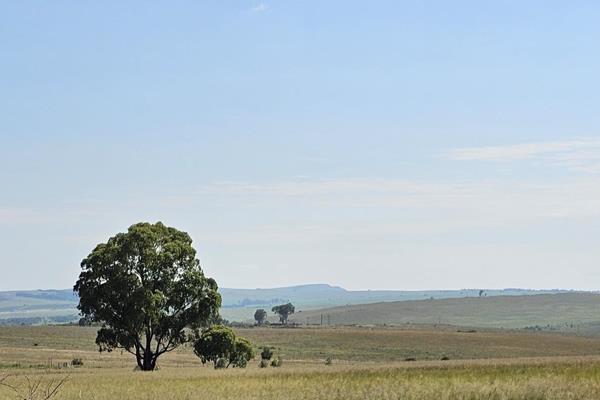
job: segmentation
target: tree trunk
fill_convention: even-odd
[[[139,369],[143,371],[153,371],[156,367],[157,356],[150,350],[145,350],[143,354],[141,354],[140,350],[136,350],[136,359]]]
[[[146,350],[146,351],[143,358],[143,363],[144,365],[142,369],[145,371],[153,371],[155,367],[156,363],[156,360],[151,350]]]

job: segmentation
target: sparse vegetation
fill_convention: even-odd
[[[281,367],[283,363],[283,361],[281,357],[277,357],[271,361],[271,367]]]
[[[78,367],[83,366],[84,364],[83,360],[80,358],[74,358],[71,362],[71,366]]]
[[[17,400],[49,400],[57,396],[64,384],[68,381],[69,377],[68,375],[55,379],[45,380],[41,377],[38,376],[31,378],[27,375],[23,376],[15,377],[11,380],[11,376],[4,375],[6,376],[0,376],[0,388],[2,387],[8,389]]]

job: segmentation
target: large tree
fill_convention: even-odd
[[[280,322],[283,324],[287,324],[287,322],[289,315],[294,314],[295,310],[295,308],[292,303],[286,303],[288,304],[284,304],[273,307],[271,311],[278,315],[279,315]]]
[[[215,280],[205,277],[198,261],[190,236],[186,233],[160,223],[139,223],[131,226],[126,233],[119,233],[104,243],[98,245],[81,263],[82,271],[74,287],[80,298],[78,307],[84,317],[101,324],[96,340],[100,351],[111,351],[117,348],[123,349],[134,355],[140,369],[145,371],[154,370],[159,356],[194,338],[186,329],[191,329],[193,333],[217,318],[221,300]]]

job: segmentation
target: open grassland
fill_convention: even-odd
[[[407,358],[415,358],[419,360],[438,360],[444,356],[453,360],[464,359],[600,355],[600,339],[551,333],[540,333],[521,331],[482,330],[474,331],[448,326],[410,326],[399,328],[340,327],[306,328],[253,328],[237,329],[238,334],[248,338],[257,348],[268,346],[275,348],[277,354],[287,360],[320,361],[330,357],[341,362],[381,362],[402,361]],[[72,326],[39,326],[35,327],[0,327],[0,367],[16,364],[23,366],[41,366],[53,362],[65,362],[77,358],[84,358],[94,366],[109,365],[113,366],[128,365],[132,362],[130,356],[117,351],[110,354],[99,354],[94,342],[97,328]],[[160,364],[187,365],[198,365],[190,347],[182,347],[177,351],[162,358]]]
[[[311,360],[332,357],[339,360],[358,361],[396,361],[411,357],[421,360],[438,360],[444,356],[455,359],[561,356],[600,355],[600,338],[588,338],[569,335],[512,331],[487,330],[481,331],[461,330],[455,327],[414,326],[399,328],[379,328],[357,327],[280,329],[238,329],[239,334],[249,338],[254,344],[274,346],[285,358]]]
[[[274,347],[276,353],[287,360],[318,361],[331,357],[338,361],[357,362],[375,361],[379,362],[402,361],[406,358],[415,358],[419,360],[439,360],[443,355],[453,360],[464,359],[600,355],[600,338],[537,332],[498,330],[464,330],[450,326],[406,326],[401,328],[359,327],[245,328],[236,330],[239,335],[246,337],[258,348],[265,346]],[[23,365],[35,365],[55,361],[68,361],[74,358],[86,357],[95,365],[104,362],[113,364],[132,363],[129,355],[118,352],[99,354],[94,342],[97,328],[72,326],[38,326],[34,327],[0,327],[0,366],[15,363]],[[161,358],[161,364],[199,363],[188,346]]]
[[[520,328],[536,326],[544,327],[551,326],[559,330],[576,332],[583,325],[598,322],[598,309],[600,305],[600,295],[589,293],[560,293],[529,296],[504,296],[472,298],[420,300],[416,301],[385,302],[370,304],[353,305],[306,311],[294,315],[289,319],[301,324],[318,324],[349,325],[401,325],[409,323],[414,324],[444,324],[462,326],[498,328]]]
[[[10,375],[7,379],[13,385],[26,385],[26,377],[34,381],[41,379],[43,385],[51,380],[69,376],[69,380],[61,390],[59,399],[132,399],[379,399],[600,399],[600,339],[555,334],[502,331],[459,332],[453,327],[368,328],[348,327],[283,329],[279,328],[239,329],[238,333],[249,338],[257,346],[267,345],[275,347],[275,353],[284,357],[283,367],[259,369],[257,360],[252,361],[247,369],[216,370],[201,364],[188,347],[162,357],[159,370],[151,373],[135,372],[133,357],[119,352],[108,354],[97,352],[94,344],[95,328],[51,326],[47,327],[0,327],[0,377]],[[64,367],[72,358],[81,358],[85,364],[79,368]],[[15,399],[8,388],[0,388],[0,399]],[[333,357],[333,365],[325,365],[325,357]],[[417,362],[402,361],[407,357],[415,357]],[[450,357],[450,361],[440,361],[442,354]]]
[[[600,359],[581,358],[568,360],[554,359],[542,361],[536,360],[489,361],[485,363],[474,361],[442,364],[437,362],[406,365],[391,364],[382,367],[375,365],[285,365],[278,369],[259,369],[254,365],[245,370],[216,371],[209,368],[173,367],[150,373],[133,372],[129,369],[109,368],[94,370],[84,368],[72,371],[58,398],[66,400],[81,399],[105,400],[122,399],[128,400],[245,399],[361,399],[365,400],[386,399],[508,399],[557,399],[600,399]],[[43,385],[53,379],[65,377],[66,371],[36,371],[27,373],[30,379],[41,379]],[[20,370],[16,375],[9,377],[11,383],[17,385],[26,381]],[[9,391],[0,389],[0,399],[13,399]]]

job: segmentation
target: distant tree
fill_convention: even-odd
[[[246,339],[237,337],[232,329],[221,325],[217,325],[206,329],[198,336],[194,343],[194,352],[200,359],[202,363],[212,362],[217,369],[219,360],[226,360],[225,368],[229,367],[232,363],[234,367],[245,367],[248,361],[254,357],[254,351],[250,342]]]
[[[92,325],[92,321],[90,317],[89,316],[87,317],[81,317],[78,322],[78,325],[81,326],[90,326]]]
[[[267,312],[263,309],[257,309],[254,314],[254,318],[259,326],[263,324],[267,316]]]
[[[484,295],[484,290],[479,290],[479,297],[482,297],[483,293]]]
[[[80,298],[78,307],[84,317],[103,325],[95,338],[100,351],[111,351],[117,348],[123,349],[135,356],[139,368],[145,371],[154,370],[159,357],[194,338],[185,332],[188,328],[195,332],[216,318],[221,301],[216,282],[203,274],[189,235],[159,222],[155,224],[139,223],[131,226],[126,233],[119,233],[104,243],[98,245],[81,263],[82,271],[74,287]]]
[[[287,324],[288,319],[289,315],[293,315],[295,311],[295,307],[291,304],[293,303],[286,303],[288,304],[279,305],[272,308],[272,312],[273,312],[278,315],[281,323],[283,324]]]

